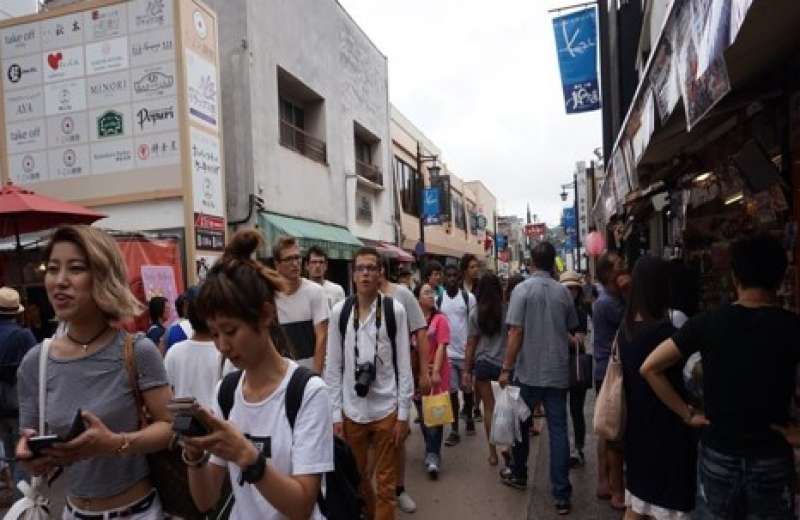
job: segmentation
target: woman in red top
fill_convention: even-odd
[[[449,376],[450,372],[449,361],[447,355],[447,346],[450,340],[450,327],[446,316],[437,309],[435,304],[436,292],[429,284],[425,284],[414,291],[428,323],[429,351],[429,357],[428,370],[430,371],[431,389],[432,394],[448,393],[450,386]],[[426,471],[432,479],[438,478],[441,461],[441,449],[443,437],[443,426],[427,428],[422,420],[420,424],[425,441],[426,453],[424,461]],[[421,403],[419,397],[415,402],[419,415],[422,416]]]

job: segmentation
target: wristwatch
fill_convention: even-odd
[[[267,459],[263,452],[259,452],[258,456],[255,462],[247,467],[241,472],[239,482],[240,486],[244,485],[244,483],[255,484],[261,481],[266,471]]]

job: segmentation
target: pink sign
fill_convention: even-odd
[[[174,307],[174,302],[178,295],[174,271],[172,266],[161,266],[143,265],[141,268],[141,274],[145,297],[147,301],[156,296],[163,296],[168,300],[169,306],[169,316],[168,323],[173,322],[178,317]]]

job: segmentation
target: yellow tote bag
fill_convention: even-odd
[[[454,419],[451,404],[449,392],[442,392],[444,393],[428,395],[422,397],[423,418],[426,427],[434,427],[441,426],[452,423]]]

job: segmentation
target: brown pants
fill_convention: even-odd
[[[344,433],[345,439],[353,452],[359,471],[364,477],[361,483],[361,491],[367,506],[368,520],[395,520],[396,496],[396,452],[398,448],[394,443],[394,430],[398,414],[394,413],[385,418],[371,423],[363,424],[356,423],[345,417],[344,422]],[[374,457],[375,471],[377,489],[377,497],[368,473],[368,454],[371,450]]]

